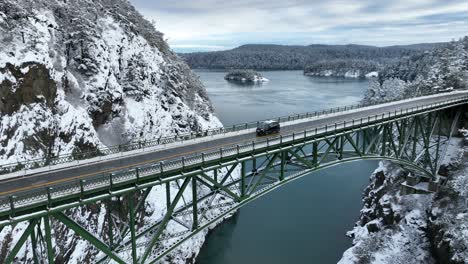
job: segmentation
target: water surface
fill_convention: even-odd
[[[214,105],[216,114],[226,126],[244,122],[297,113],[302,113],[326,109],[333,107],[354,104],[360,100],[369,82],[364,79],[311,77],[304,76],[301,71],[270,71],[261,73],[271,81],[258,85],[241,85],[223,80],[226,72],[216,71],[198,70],[197,73],[206,87],[210,98]]]
[[[320,264],[335,263],[340,259],[344,250],[351,246],[351,241],[344,233],[352,228],[359,215],[362,191],[368,183],[369,176],[377,166],[376,161],[361,161],[341,165],[312,173],[241,208],[236,216],[215,229],[209,236],[197,259],[198,264],[251,264],[316,263]],[[261,73],[271,81],[262,85],[245,86],[227,82],[223,79],[225,71],[196,71],[205,85],[220,120],[226,125],[234,124],[290,114],[307,112],[357,103],[361,97],[368,84],[366,80],[311,77],[303,76],[301,71],[278,71]]]

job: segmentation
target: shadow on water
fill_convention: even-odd
[[[231,80],[226,80],[226,81],[230,86],[237,87],[245,88],[246,87],[248,88],[261,87],[265,84],[264,83],[258,82],[246,82]]]

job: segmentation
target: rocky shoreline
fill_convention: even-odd
[[[445,167],[450,179],[446,186],[441,187],[441,191],[435,194],[415,194],[403,195],[401,191],[401,184],[405,179],[406,173],[390,162],[381,162],[379,167],[370,178],[370,184],[364,192],[363,197],[364,206],[361,211],[361,215],[353,230],[347,233],[353,240],[353,246],[345,252],[338,264],[363,263],[403,263],[414,264],[425,263],[429,264],[434,263],[453,264],[468,263],[468,215],[467,211],[468,177],[467,173],[468,167],[467,142],[457,137],[451,144],[451,150],[445,162]]]
[[[322,71],[314,71],[304,72],[305,77],[306,76],[327,77],[349,78],[377,78],[379,75],[377,71],[369,72],[365,73],[358,70],[324,70]]]

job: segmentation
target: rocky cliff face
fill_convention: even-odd
[[[212,115],[211,105],[202,85],[186,65],[173,54],[163,39],[163,35],[139,15],[126,0],[113,1],[109,0],[95,1],[77,0],[27,1],[1,1],[0,6],[0,107],[0,162],[4,163],[44,156],[53,156],[102,146],[122,143],[136,137],[151,138],[163,135],[192,131],[221,125]]]
[[[371,177],[371,183],[365,191],[363,197],[364,207],[361,211],[361,216],[354,229],[348,233],[353,238],[353,247],[347,250],[339,262],[340,264],[359,263],[436,263],[453,264],[468,263],[467,249],[468,245],[467,205],[468,181],[466,170],[466,164],[468,160],[466,153],[466,142],[459,139],[454,139],[450,147],[445,162],[444,171],[449,178],[448,184],[435,194],[418,194],[404,195],[401,191],[401,184],[404,179],[405,173],[398,167],[389,162],[382,163]]]
[[[123,143],[135,138],[150,138],[222,126],[220,122],[212,113],[212,108],[202,84],[189,68],[170,49],[160,33],[133,8],[127,0],[1,0],[0,8],[0,165],[36,158],[54,156],[93,149],[97,147]],[[92,263],[98,257],[98,251],[57,222],[53,222],[55,236],[54,245],[58,263]],[[94,234],[101,235],[106,226],[103,220],[108,209],[106,202],[71,210],[66,213]],[[150,194],[146,204],[141,225],[153,222],[165,212],[164,189],[154,188]],[[183,245],[165,260],[171,263],[185,263],[193,259],[204,240],[203,232]],[[27,224],[21,223],[13,227],[5,228],[0,234],[0,263]],[[31,244],[27,243],[20,252],[17,261],[23,263],[31,263],[32,253]]]
[[[340,261],[339,264],[358,263],[447,263],[453,264],[468,263],[468,216],[467,212],[468,180],[467,166],[468,162],[466,137],[468,136],[468,131],[462,128],[461,132],[465,139],[457,138],[452,139],[440,174],[448,177],[448,182],[437,194],[421,194],[405,195],[399,191],[404,175],[392,163],[382,163],[371,178],[371,182],[363,197],[364,207],[361,211],[361,216],[354,229],[348,234],[354,238],[353,247],[347,250]],[[463,89],[468,86],[468,36],[458,41],[454,41],[443,47],[419,55],[406,58],[395,64],[384,69],[378,79],[373,81],[363,100],[364,103],[380,102],[442,90]]]

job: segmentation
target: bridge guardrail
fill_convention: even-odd
[[[139,140],[135,139],[126,144],[97,148],[95,151],[64,154],[56,157],[49,157],[6,164],[0,166],[0,175],[2,175],[24,170],[30,170],[44,167],[58,165],[83,160],[115,154],[155,147],[176,142],[179,142],[234,132],[237,132],[249,129],[256,128],[260,122],[268,120],[277,120],[281,123],[312,118],[330,114],[368,107],[380,104],[409,99],[436,94],[438,94],[438,92],[424,94],[420,96],[400,98],[381,102],[377,102],[369,104],[358,104],[341,107],[332,108],[325,110],[310,112],[282,117],[276,117],[269,119],[259,121],[240,124],[230,126],[183,134],[165,137],[160,137],[149,140]]]
[[[460,103],[468,102],[468,96],[466,96],[442,102],[426,105],[422,105],[368,117],[327,125],[297,133],[271,138],[258,142],[253,142],[231,147],[221,148],[219,150],[206,153],[199,153],[184,157],[166,161],[156,164],[152,164],[120,171],[109,174],[99,174],[86,179],[76,179],[49,187],[30,191],[13,195],[0,197],[0,215],[6,212],[14,215],[16,210],[23,207],[45,205],[50,204],[53,200],[76,195],[80,197],[84,197],[88,196],[94,192],[104,191],[108,190],[109,195],[110,195],[114,185],[119,183],[138,184],[142,180],[150,179],[154,182],[159,182],[165,179],[162,173],[169,172],[176,172],[190,166],[202,166],[207,162],[219,160],[229,157],[238,157],[242,154],[247,154],[255,151],[276,149],[285,145],[291,145],[296,143],[300,143],[307,138],[326,135],[329,132],[339,131],[343,129],[370,124],[380,121],[384,121],[394,117],[419,113],[440,106],[449,106],[456,105]],[[162,177],[155,177],[160,173]]]

